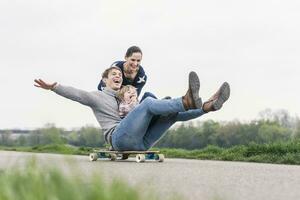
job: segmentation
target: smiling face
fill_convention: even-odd
[[[125,57],[126,62],[125,63],[125,70],[128,74],[129,73],[137,72],[142,59],[142,54],[139,52],[134,52],[136,53],[131,53],[133,54],[127,57]]]
[[[136,100],[137,98],[137,92],[135,88],[133,87],[130,88],[124,93],[123,100],[128,103],[129,103],[133,100]]]
[[[107,87],[108,87],[116,91],[120,89],[122,84],[123,79],[122,78],[122,74],[120,70],[116,68],[111,68],[108,73],[107,76],[108,77],[103,77],[103,81],[105,82],[106,86]]]

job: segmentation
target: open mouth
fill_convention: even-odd
[[[113,82],[119,84],[121,83],[121,80],[117,79],[114,79]]]

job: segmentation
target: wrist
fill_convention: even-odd
[[[52,91],[56,89],[59,84],[58,83],[54,83],[52,87],[49,89]]]

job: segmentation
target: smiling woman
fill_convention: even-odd
[[[146,83],[147,79],[147,76],[143,68],[140,64],[141,63],[143,54],[140,48],[136,46],[131,46],[131,47],[127,49],[125,56],[125,61],[116,61],[111,65],[117,67],[121,70],[123,77],[122,85],[131,85],[137,88],[138,95],[140,95],[142,89]],[[102,79],[99,84],[98,86],[98,90],[102,91],[106,85],[107,85],[103,79]]]

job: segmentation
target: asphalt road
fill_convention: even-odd
[[[87,156],[67,156],[51,154],[42,154],[0,151],[0,169],[6,169],[14,167],[21,167],[34,156],[41,165],[53,166],[57,167],[65,173],[70,174],[76,169],[80,171],[80,175],[88,178],[97,173],[102,174],[105,181],[110,181],[114,178],[119,178],[140,189],[150,191],[154,190],[161,198],[177,195],[184,199],[199,200],[217,200],[267,200],[300,200],[300,166],[283,165],[263,164],[235,162],[209,161],[178,159],[167,159],[162,163],[155,162],[137,163],[132,159],[125,161],[111,162],[113,161],[102,161],[90,162]]]

